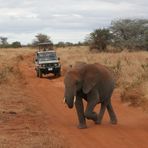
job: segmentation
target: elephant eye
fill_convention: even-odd
[[[75,83],[76,85],[80,85],[78,84],[81,82],[77,81]]]

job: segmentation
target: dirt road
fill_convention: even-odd
[[[77,124],[77,119],[75,109],[68,109],[62,102],[64,89],[63,82],[63,77],[57,78],[52,77],[47,77],[40,79],[41,78],[36,78],[33,66],[29,66],[27,60],[31,62],[31,56],[29,58],[22,62],[20,66],[21,70],[24,74],[25,78],[27,82],[26,88],[29,95],[37,102],[39,107],[48,115],[48,124],[50,129],[54,129],[61,133],[67,140],[66,142],[68,142],[72,148],[98,148],[96,147],[105,148],[109,148],[107,147],[114,148],[148,148],[148,115],[138,108],[128,107],[128,105],[120,102],[120,98],[118,91],[115,91],[112,98],[114,108],[117,114],[118,118],[118,125],[111,125],[109,122],[109,118],[107,112],[106,112],[101,125],[96,125],[91,121],[87,121],[88,128],[81,130],[76,128]],[[98,105],[95,110],[98,111],[100,106]]]

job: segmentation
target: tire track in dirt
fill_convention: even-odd
[[[69,110],[62,102],[63,94],[64,90],[63,81],[63,77],[57,78],[52,77],[39,79],[40,78],[36,78],[34,68],[32,64],[32,66],[28,66],[27,60],[31,61],[31,56],[25,60],[23,62],[20,66],[21,70],[24,75],[27,82],[26,91],[38,104],[41,109],[48,115],[48,124],[50,129],[56,130],[64,135],[64,136],[70,144],[71,147],[76,148],[92,148],[97,147],[106,148],[110,147],[119,148],[148,148],[148,139],[147,141],[148,133],[148,115],[141,110],[142,109],[129,107],[127,105],[120,102],[120,97],[118,91],[115,91],[112,99],[114,108],[117,114],[119,123],[116,125],[111,125],[109,122],[109,117],[106,111],[105,116],[101,125],[96,125],[91,121],[87,121],[88,129],[80,130],[76,128],[77,123],[77,119],[75,109]],[[95,109],[98,113],[99,109],[99,105]]]

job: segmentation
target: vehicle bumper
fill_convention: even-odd
[[[54,73],[60,73],[61,67],[47,67],[45,68],[40,68],[41,72],[45,74],[52,73],[56,74]]]

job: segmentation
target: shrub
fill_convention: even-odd
[[[20,48],[21,47],[21,43],[18,41],[16,41],[12,43],[11,46],[13,48]]]
[[[90,35],[86,38],[88,39],[86,39],[89,44],[90,48],[90,50],[97,49],[99,51],[105,51],[107,47],[107,46],[109,43],[111,38],[111,34],[109,30],[110,29],[96,29],[94,32],[90,33]]]

